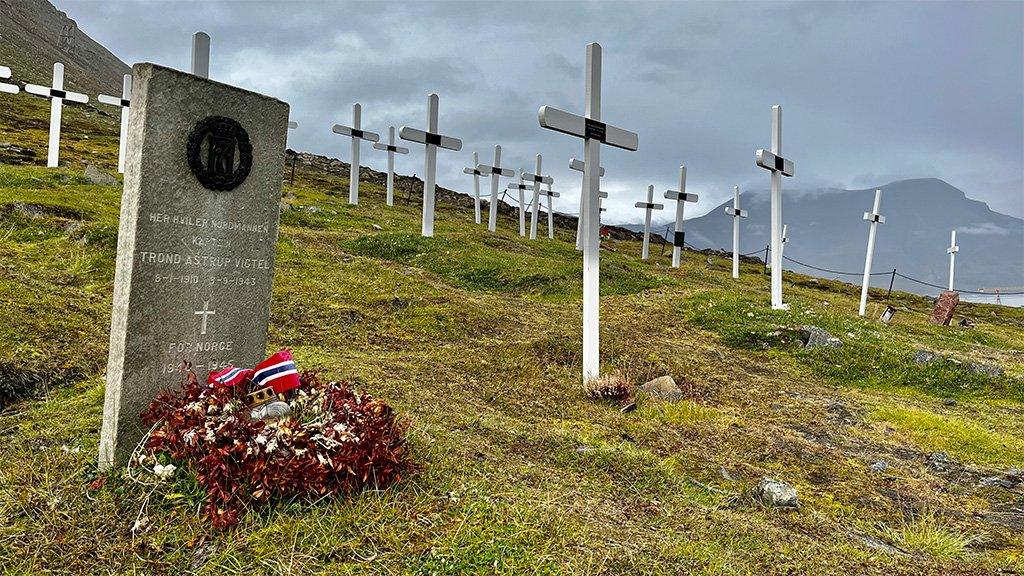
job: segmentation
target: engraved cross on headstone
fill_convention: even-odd
[[[209,309],[210,301],[205,299],[204,305],[202,310],[198,310],[194,312],[194,315],[202,317],[201,322],[201,329],[200,334],[204,336],[207,332],[207,328],[208,318],[211,315],[216,315],[215,311]]]
[[[599,214],[599,191],[600,145],[605,144],[635,152],[638,146],[638,134],[601,122],[601,46],[596,43],[587,44],[587,53],[584,115],[580,116],[546,106],[539,109],[539,122],[542,127],[584,139],[584,208],[583,307],[583,339],[582,370],[583,382],[600,376],[599,342],[600,338],[599,317],[600,313],[599,294],[599,218],[587,218],[587,214]]]

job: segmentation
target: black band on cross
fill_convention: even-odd
[[[61,90],[50,88],[50,96],[54,98],[65,98],[68,92]]]
[[[673,246],[683,248],[685,244],[685,231],[674,231]]]
[[[785,162],[784,158],[780,156],[775,156],[775,170],[780,172],[784,170]]]
[[[363,139],[364,137],[364,131],[357,129],[351,129],[351,136],[355,138],[358,138]]]
[[[120,106],[126,108],[130,107],[130,100],[121,98],[120,102]]]
[[[426,132],[424,138],[425,144],[440,146],[442,137],[441,135],[432,133]]]

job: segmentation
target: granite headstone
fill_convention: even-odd
[[[99,452],[100,469],[124,464],[144,434],[139,415],[160,391],[177,387],[189,368],[202,377],[229,364],[252,367],[265,356],[289,107],[285,102],[153,64],[137,64],[133,69],[132,107],[120,219],[105,400]]]
[[[948,326],[951,322],[956,307],[959,301],[959,293],[955,291],[943,291],[940,295],[936,302],[929,320],[930,323]]]

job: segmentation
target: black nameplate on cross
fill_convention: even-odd
[[[363,139],[365,132],[359,129],[350,129],[351,135],[353,137]]]
[[[426,132],[424,137],[425,143],[430,145],[441,146],[441,142],[442,136],[439,134],[437,134]]]
[[[602,122],[588,118],[585,118],[585,138],[597,140],[605,144],[607,135],[606,124]]]
[[[685,231],[674,231],[673,246],[683,248],[685,244]]]

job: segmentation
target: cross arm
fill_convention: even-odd
[[[541,190],[539,195],[555,197],[559,197],[560,193],[556,191],[548,190]]]
[[[332,128],[333,132],[344,136],[348,136],[374,142],[379,142],[379,135],[375,133],[361,130],[338,124],[335,124]]]
[[[462,143],[460,139],[450,137],[438,134],[426,132],[418,129],[402,126],[399,134],[401,139],[424,144],[431,144],[443,148],[455,151],[459,151],[462,147]]]
[[[538,114],[539,122],[542,127],[578,137],[595,139],[605,144],[619,148],[634,151],[638,149],[638,134],[594,120],[570,113],[548,106],[542,106]]]
[[[570,160],[569,167],[571,169],[580,172],[584,172],[585,163],[582,161],[574,158]],[[601,177],[605,176],[605,168],[600,166],[599,175]]]
[[[25,92],[38,96],[52,98],[60,98],[74,102],[81,103],[88,103],[88,95],[63,90],[59,90],[46,86],[42,86],[31,84],[25,84]]]
[[[12,73],[10,68],[6,66],[0,66],[0,78],[10,78]]]
[[[464,168],[464,174],[474,175],[478,175],[476,176],[483,175],[481,171],[475,168],[473,168],[468,167]]]
[[[641,208],[657,210],[660,210],[664,208],[664,205],[662,204],[643,202],[636,202],[634,207]]]
[[[97,100],[102,103],[115,106],[128,107],[130,106],[130,100],[118,97],[101,94],[97,96]]]
[[[667,190],[664,195],[666,199],[671,199],[679,201],[690,202],[698,202],[698,195],[690,193],[684,193],[677,191],[671,190]]]
[[[959,250],[959,246],[953,246],[947,249],[947,253],[954,254],[952,253],[957,253]]]
[[[380,150],[392,152],[402,154],[409,154],[409,149],[404,147],[396,146],[377,142],[373,144],[373,148]]]
[[[749,215],[746,210],[731,208],[733,207],[725,206],[725,214],[736,217],[745,218]]]
[[[488,175],[497,174],[506,177],[513,177],[516,173],[510,169],[491,166],[482,164],[478,164],[476,168],[478,170],[484,175]]]
[[[297,129],[298,125],[299,124],[295,121],[288,121],[287,125],[288,129]]]
[[[865,211],[863,218],[865,220],[872,222],[885,223],[885,217],[879,214],[873,214]]]
[[[794,166],[793,162],[782,157],[778,156],[767,150],[760,149],[756,151],[755,158],[756,164],[761,167],[774,171],[778,171],[787,176],[793,176],[794,170]]]
[[[549,176],[545,176],[528,173],[523,174],[524,179],[533,182],[541,183],[546,184],[553,184],[553,178]]]

